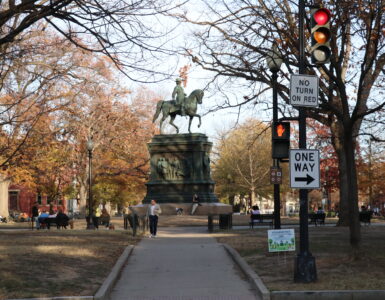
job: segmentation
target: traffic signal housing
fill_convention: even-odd
[[[275,159],[284,159],[289,157],[290,141],[290,122],[275,122],[273,123],[272,132],[272,158]]]
[[[312,63],[318,65],[328,63],[330,62],[331,51],[330,44],[331,34],[330,27],[331,13],[329,9],[323,8],[311,9],[311,49]]]

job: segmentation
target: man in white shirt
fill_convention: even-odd
[[[156,237],[157,229],[158,218],[160,213],[161,213],[161,209],[159,205],[160,204],[157,204],[155,200],[151,200],[151,204],[148,207],[147,214],[149,218],[149,222],[150,232],[151,233],[149,237],[152,238],[152,237]]]

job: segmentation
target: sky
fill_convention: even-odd
[[[236,108],[232,109],[224,109],[214,112],[206,113],[218,103],[222,103],[221,99],[222,95],[215,93],[213,89],[205,92],[202,105],[198,107],[198,112],[202,117],[202,126],[198,129],[198,119],[194,118],[191,129],[193,133],[203,133],[213,139],[218,136],[218,132],[226,131],[250,118],[257,118],[263,120],[271,120],[270,116],[249,106],[240,109]],[[155,71],[163,71],[168,66],[175,66],[170,78],[159,83],[147,83],[143,85],[151,90],[164,96],[166,100],[171,100],[172,92],[175,86],[175,79],[180,76],[178,70],[185,65],[192,64],[189,72],[187,86],[183,88],[188,96],[194,89],[203,89],[211,81],[215,74],[213,74],[194,66],[188,58],[182,55],[176,56],[171,56],[166,60],[155,63]],[[166,31],[166,28],[175,28],[168,38],[167,45],[170,49],[179,49],[187,44],[191,43],[191,37],[195,28],[190,24],[179,23],[171,18],[159,16],[156,22],[154,20],[152,27],[161,26],[157,29]],[[190,17],[198,19],[204,10],[204,6],[202,1],[191,1],[184,7]],[[183,117],[177,116],[175,122],[180,129],[181,133],[188,133],[188,117]],[[142,83],[131,83],[129,87],[132,91],[144,84]],[[163,127],[167,133],[176,133],[174,128],[167,125]],[[234,95],[242,95],[242,91],[237,91],[235,87],[229,97],[234,97]],[[168,117],[164,124],[170,122]]]

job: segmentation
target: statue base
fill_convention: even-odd
[[[194,215],[201,216],[213,215],[228,214],[233,212],[233,209],[231,205],[220,203],[200,203],[195,212]],[[162,211],[161,215],[177,215],[177,210],[182,208],[181,214],[186,215],[190,215],[192,210],[192,203],[161,203],[160,206]],[[138,205],[132,206],[129,207],[131,211],[139,216],[145,216],[147,212],[148,204],[142,204]]]
[[[191,206],[193,195],[197,194],[201,203],[217,203],[218,200],[214,193],[214,182],[211,178],[210,165],[210,161],[209,157],[212,145],[205,134],[196,134],[187,134],[155,135],[152,140],[148,145],[150,156],[150,176],[149,180],[146,184],[147,188],[147,193],[142,203],[149,203],[153,199],[160,203],[189,203]]]

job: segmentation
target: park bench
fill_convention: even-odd
[[[59,220],[56,218],[44,218],[40,223],[40,229],[50,229],[51,226],[55,226],[58,229],[63,228],[67,229],[67,226],[69,226],[69,219],[65,219]]]
[[[309,224],[314,224],[315,226],[320,225],[325,225],[325,217],[326,217],[325,213],[311,213],[313,214],[309,214]]]
[[[361,222],[367,225],[370,225],[372,216],[372,212],[370,211],[361,211],[359,214],[359,218],[360,222]]]
[[[274,215],[272,214],[251,214],[250,217],[250,224],[249,222],[250,228],[253,228],[255,224],[256,225],[265,225],[267,224],[271,226],[269,227],[273,227],[274,221]]]

